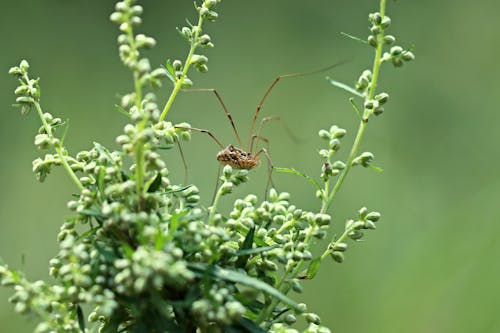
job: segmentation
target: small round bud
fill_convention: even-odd
[[[385,44],[390,45],[392,45],[396,40],[396,38],[394,36],[390,35],[385,35],[383,39]]]
[[[375,25],[373,25],[370,29],[370,30],[373,35],[377,35],[379,34],[381,30],[380,30],[379,26]]]
[[[383,29],[385,29],[389,27],[391,23],[391,20],[389,16],[384,16],[384,17],[381,22],[380,25]]]
[[[308,323],[311,323],[316,325],[320,325],[321,323],[320,317],[316,314],[312,313],[308,313],[304,315],[305,318]]]
[[[20,67],[21,70],[25,72],[28,71],[29,67],[29,63],[25,60],[23,59],[20,63],[19,67]]]
[[[121,23],[123,20],[123,14],[119,12],[115,12],[110,15],[110,20],[115,23]]]
[[[296,312],[302,313],[306,311],[307,311],[307,305],[304,303],[301,303],[297,304]]]
[[[344,254],[342,252],[338,251],[333,251],[331,254],[332,259],[338,263],[342,263],[344,260]]]
[[[182,69],[182,62],[179,60],[174,60],[172,64],[173,67],[175,71],[178,71]]]
[[[367,40],[370,45],[374,47],[377,47],[378,43],[376,37],[372,35],[370,35]]]
[[[290,325],[294,324],[297,320],[297,319],[294,315],[290,314],[289,314],[283,319],[286,324]]]
[[[131,8],[131,11],[133,15],[137,15],[137,16],[142,14],[143,12],[143,7],[139,5],[136,5]]]
[[[320,130],[318,134],[320,137],[321,138],[326,140],[330,140],[332,138],[330,132],[327,131],[323,129],[321,130]]]
[[[379,212],[371,212],[366,215],[366,220],[369,220],[373,222],[377,222],[380,219],[381,215]]]
[[[369,16],[369,20],[373,23],[378,25],[381,24],[382,21],[382,17],[380,13],[378,12],[374,12],[376,13],[370,13]]]
[[[189,88],[193,86],[193,82],[188,78],[187,77],[182,79],[181,87],[184,88]]]
[[[375,99],[382,105],[386,103],[387,102],[389,98],[389,94],[388,94],[384,92],[375,96]]]
[[[393,46],[390,50],[391,55],[396,56],[400,55],[403,51],[403,48],[400,46]]]
[[[334,244],[333,247],[332,247],[334,251],[345,252],[347,250],[348,246],[346,243],[336,243],[338,244]]]
[[[415,59],[415,55],[410,51],[404,51],[402,55],[402,59],[405,61],[411,61]]]

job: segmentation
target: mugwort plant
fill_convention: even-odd
[[[167,117],[179,92],[192,86],[191,69],[204,73],[208,70],[206,51],[215,46],[206,30],[207,23],[217,21],[219,0],[204,0],[196,5],[197,23],[180,27],[179,32],[189,45],[185,60],[167,60],[165,67],[154,68],[141,51],[155,46],[155,39],[137,32],[143,10],[136,0],[121,0],[110,18],[119,26],[119,57],[133,78],[133,91],[122,96],[119,110],[130,120],[116,139],[120,149],[114,151],[97,142],[88,150],[72,153],[65,146],[66,125],[63,120],[43,110],[39,79],[32,76],[29,63],[23,60],[8,72],[20,82],[15,91],[17,105],[23,115],[34,113],[42,122],[33,142],[45,155],[33,161],[33,172],[42,183],[55,167],[62,166],[75,185],[75,195],[67,204],[73,215],[65,219],[58,235],[59,251],[49,263],[52,280],[31,282],[19,271],[0,264],[0,281],[3,286],[13,286],[14,294],[10,299],[18,313],[35,315],[39,321],[34,332],[101,332],[106,333],[131,332],[219,332],[328,333],[319,316],[298,300],[291,298],[290,291],[300,293],[304,282],[315,277],[322,263],[330,256],[337,263],[343,263],[348,245],[362,239],[365,233],[376,228],[380,217],[378,212],[362,207],[345,224],[342,231],[333,236],[330,210],[352,167],[373,167],[374,154],[360,151],[360,145],[370,119],[382,115],[390,96],[377,86],[382,65],[389,64],[399,67],[415,58],[413,53],[396,44],[396,38],[388,33],[392,20],[386,14],[386,0],[380,0],[380,10],[369,15],[371,33],[364,43],[375,52],[372,67],[363,72],[353,87],[329,78],[330,83],[351,93],[350,103],[359,116],[359,126],[347,156],[342,160],[338,154],[347,134],[346,130],[335,125],[318,131],[326,146],[318,152],[323,160],[320,177],[316,179],[294,169],[273,167],[274,171],[299,175],[315,187],[318,200],[318,210],[305,211],[292,203],[290,194],[271,189],[263,202],[252,194],[236,199],[228,212],[217,207],[225,195],[248,180],[254,156],[242,155],[253,151],[229,150],[218,160],[225,163],[215,198],[211,206],[205,208],[196,185],[170,183],[167,164],[178,162],[166,160],[163,151],[174,147],[182,140],[189,140],[193,127],[188,123],[172,124]],[[170,85],[170,97],[162,104],[154,93],[166,82]],[[322,253],[314,254],[311,249],[316,242],[325,245]],[[260,140],[257,134],[251,140]]]

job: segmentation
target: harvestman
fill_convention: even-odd
[[[272,90],[282,78],[298,77],[323,72],[338,66],[344,62],[340,62],[321,69],[305,72],[288,74],[277,76],[268,88],[258,105],[251,124],[247,150],[243,149],[243,144],[240,136],[237,130],[231,115],[228,110],[220,95],[216,89],[196,89],[184,90],[187,92],[211,92],[215,95],[222,107],[231,125],[238,142],[239,148],[232,144],[225,147],[209,130],[191,127],[179,126],[175,126],[175,128],[190,130],[208,134],[219,146],[221,150],[217,154],[217,159],[221,165],[229,165],[233,168],[238,169],[251,170],[260,164],[260,160],[259,155],[264,154],[268,163],[269,173],[266,188],[266,195],[271,181],[271,177],[273,166],[272,160],[267,149],[263,148],[254,153],[255,141],[261,140],[268,143],[267,139],[261,136],[261,131],[264,124],[271,120],[280,120],[279,116],[264,117],[261,121],[256,134],[253,133],[259,114],[266,99]]]

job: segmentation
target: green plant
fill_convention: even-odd
[[[302,292],[301,280],[314,278],[323,260],[330,255],[336,262],[343,262],[348,238],[358,241],[366,230],[374,229],[381,214],[361,207],[356,218],[347,221],[343,233],[327,242],[325,251],[317,257],[310,252],[312,244],[327,237],[332,219],[328,213],[351,168],[355,166],[372,167],[373,154],[358,150],[369,119],[382,113],[389,94],[376,91],[381,64],[391,62],[397,67],[414,58],[413,53],[395,45],[386,53],[383,48],[394,43],[395,37],[384,34],[391,21],[385,14],[385,0],[380,0],[380,12],[370,14],[371,33],[367,43],[376,49],[372,70],[364,70],[354,89],[330,78],[331,83],[352,93],[364,101],[361,109],[352,98],[351,103],[361,119],[358,131],[345,162],[336,159],[345,130],[335,126],[318,133],[328,144],[320,153],[324,161],[320,181],[290,168],[276,168],[277,172],[291,173],[303,177],[315,187],[320,204],[318,212],[305,211],[290,203],[290,195],[271,189],[268,200],[260,202],[254,194],[235,201],[229,213],[220,212],[217,207],[222,197],[248,179],[248,171],[225,166],[213,205],[207,208],[203,206],[196,185],[171,185],[161,152],[190,137],[189,124],[174,125],[165,120],[180,89],[193,85],[188,75],[191,66],[202,73],[207,71],[207,57],[196,53],[198,49],[213,47],[210,37],[203,33],[204,22],[217,20],[216,0],[206,0],[196,7],[199,21],[178,30],[190,46],[185,61],[167,61],[165,68],[152,69],[148,59],[142,56],[141,49],[155,46],[154,39],[133,31],[141,22],[142,7],[133,0],[122,0],[110,18],[118,24],[121,32],[118,39],[121,60],[132,72],[135,90],[123,97],[119,109],[130,121],[116,140],[122,150],[112,151],[97,143],[90,150],[71,155],[64,145],[65,132],[60,136],[55,136],[65,125],[63,121],[41,110],[39,80],[30,78],[28,62],[24,60],[8,72],[19,79],[16,102],[24,115],[35,109],[42,123],[35,140],[37,148],[54,151],[32,162],[38,180],[43,181],[54,166],[63,165],[79,191],[67,206],[75,213],[65,221],[58,236],[60,251],[50,262],[50,274],[57,282],[29,281],[19,272],[0,265],[0,282],[6,286],[14,286],[15,294],[10,300],[18,313],[35,313],[41,320],[35,332],[297,332],[297,316],[303,317],[307,323],[304,332],[330,332],[321,325],[319,317],[288,296],[290,291]],[[159,107],[152,89],[161,87],[164,78],[174,86],[163,108]],[[132,168],[124,168],[131,160]]]

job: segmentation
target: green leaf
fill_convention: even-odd
[[[258,325],[252,321],[247,318],[241,318],[239,322],[227,328],[228,333],[229,332],[238,332],[257,333],[265,333],[267,332]]]
[[[169,228],[167,236],[165,237],[165,241],[168,242],[169,242],[173,239],[175,231],[177,230],[179,223],[179,214],[174,210],[170,219],[169,226]]]
[[[273,245],[275,246],[270,246],[260,247],[243,250],[240,250],[234,255],[239,256],[245,256],[249,255],[262,253],[270,251],[278,247],[277,245]]]
[[[379,173],[382,173],[383,171],[383,169],[381,167],[375,166],[371,164],[369,164],[368,167],[369,168]]]
[[[245,238],[239,250],[242,251],[252,249],[254,241],[255,229],[255,225],[254,227],[250,229],[247,233]],[[251,255],[247,254],[245,255],[241,255],[236,262],[235,266],[239,268],[244,268],[250,256]]]
[[[362,98],[366,97],[355,89],[349,86],[348,85],[341,82],[335,80],[329,77],[326,77],[326,78],[330,83],[331,84],[352,94],[358,97]]]
[[[115,110],[124,115],[128,118],[131,118],[131,114],[124,109],[119,105],[115,104]]]
[[[63,146],[65,141],[65,139],[69,129],[69,119],[66,120],[66,121],[61,124],[61,125],[65,125],[64,131],[62,136],[61,139],[61,146]]]
[[[314,277],[317,273],[320,267],[321,261],[321,257],[318,257],[310,262],[310,263],[307,270],[307,278],[310,279],[314,278]]]
[[[94,217],[99,218],[103,218],[104,216],[99,210],[91,209],[86,209],[78,211],[78,214],[86,216]]]
[[[355,99],[351,97],[350,99],[349,97],[349,101],[355,111],[360,118],[362,117],[362,114],[360,110],[356,104],[354,100]]]
[[[155,147],[162,150],[168,150],[173,148],[176,146],[173,144],[166,144],[164,145],[159,145]]]
[[[298,312],[302,312],[297,303],[270,285],[259,280],[236,271],[221,268],[217,266],[211,266],[201,263],[189,263],[188,267],[196,273],[198,273],[202,276],[208,274],[213,277],[223,280],[248,286],[265,293],[279,300],[293,309]]]
[[[170,59],[167,59],[166,63],[167,75],[167,76],[172,83],[174,83],[176,82],[175,75],[175,71],[173,67],[172,63]]]
[[[78,320],[78,324],[81,331],[83,332],[87,331],[85,329],[85,321],[83,311],[79,304],[78,306],[77,304],[76,308],[76,312]]]
[[[344,36],[354,40],[360,42],[364,44],[368,44],[369,43],[365,40],[355,36],[349,34],[344,32],[339,33]]]
[[[318,190],[321,190],[321,186],[319,185],[315,179],[299,171],[292,168],[285,168],[279,167],[275,167],[272,169],[278,172],[287,173],[288,173],[300,176],[304,178]]]
[[[181,187],[177,189],[173,190],[169,190],[161,193],[162,194],[170,194],[175,193],[182,192],[187,189],[188,189],[194,185],[186,185],[188,186]]]
[[[162,183],[162,177],[160,173],[157,173],[156,177],[151,180],[149,184],[146,184],[147,192],[150,193],[156,192]]]

